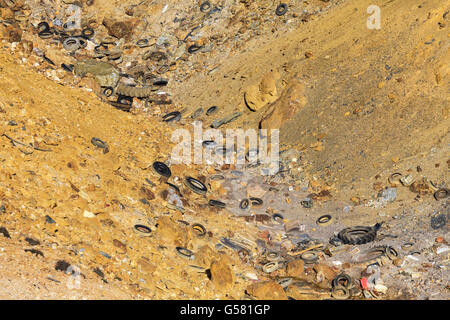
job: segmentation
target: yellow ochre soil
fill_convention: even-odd
[[[284,16],[276,16],[274,1],[209,1],[221,10],[209,14],[199,11],[200,1],[53,1],[16,0],[13,8],[0,1],[0,225],[1,299],[288,299],[330,299],[331,280],[342,271],[359,280],[365,267],[354,263],[354,249],[362,250],[378,245],[391,245],[399,251],[399,260],[380,267],[387,291],[381,294],[382,299],[448,299],[448,225],[435,230],[430,227],[430,217],[437,212],[449,216],[448,199],[433,199],[433,187],[448,188],[450,167],[449,105],[449,2],[438,0],[285,1],[289,8]],[[214,121],[240,111],[242,115],[220,129],[280,129],[280,146],[286,171],[274,178],[257,177],[257,170],[227,166],[181,164],[169,166],[173,174],[168,180],[151,169],[154,161],[169,163],[173,147],[172,132],[181,127],[192,131],[192,114],[201,106],[205,112],[211,105],[219,108],[212,116],[200,115],[205,129]],[[158,98],[172,100],[166,104],[148,103],[136,98],[129,113],[110,106],[94,76],[79,77],[59,67],[93,58],[93,45],[109,34],[124,38],[121,45],[122,61],[110,61],[119,71],[137,79],[140,68],[170,81]],[[35,28],[40,21],[68,20],[64,12],[71,4],[82,6],[82,24],[90,21],[96,33],[90,45],[71,54],[55,39],[40,39]],[[340,258],[327,256],[323,251],[333,233],[352,225],[373,225],[384,220],[382,242],[350,247]],[[323,243],[316,264],[303,264],[285,236],[287,225],[299,222],[305,226],[304,232]],[[412,175],[417,182],[413,187],[398,186],[396,201],[379,204],[377,194],[389,185],[388,178],[394,171]],[[264,272],[264,248],[282,252],[288,264],[273,272]],[[247,212],[256,219],[239,217],[239,201],[248,195],[264,198],[264,206]],[[155,47],[170,53],[166,70],[157,72],[161,63],[142,59],[143,54]],[[368,7],[375,4],[381,8],[381,30],[367,29]],[[199,179],[209,187],[206,195],[195,194],[182,183],[186,175]],[[401,245],[414,240],[424,260],[413,262]],[[239,251],[218,245],[223,236],[248,249]],[[183,116],[180,122],[161,122],[162,115],[179,110]],[[315,193],[313,209],[304,209],[299,202],[308,194]],[[321,227],[314,223],[323,214],[333,215],[332,225]],[[175,247],[184,247],[194,252],[194,260],[178,255]],[[90,143],[93,136],[108,143],[108,153]],[[135,231],[134,224],[148,225],[153,231],[147,236]],[[224,210],[208,206],[210,198],[228,203]],[[284,213],[284,228],[271,220],[272,213]],[[192,227],[196,222],[205,226],[207,234],[200,238]],[[72,266],[68,273],[54,268],[60,260]],[[150,48],[140,48],[134,44],[141,38],[149,38]],[[284,290],[278,281],[288,276],[295,282]],[[195,44],[203,48],[190,55],[186,49]],[[217,173],[226,176],[225,181],[209,179]],[[232,169],[244,171],[242,177],[233,178]],[[179,186],[182,198],[165,181]],[[175,198],[181,200],[183,210],[172,205]]]

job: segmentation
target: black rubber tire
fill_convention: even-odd
[[[346,228],[339,232],[338,237],[346,244],[351,244],[355,245],[368,243],[374,241],[376,237],[376,232],[373,227],[361,226],[356,226],[354,227]]]
[[[287,4],[283,3],[279,5],[278,5],[275,12],[277,16],[281,16],[285,14],[287,12],[288,8]]]
[[[168,84],[168,80],[163,78],[158,78],[154,80],[153,81],[153,85],[158,86],[166,86]]]
[[[194,53],[201,49],[203,47],[196,45],[192,45],[187,49],[190,54]]]
[[[255,197],[250,197],[249,199],[251,203],[252,206],[254,206],[258,207],[263,205],[263,200],[259,198]]]
[[[211,8],[211,3],[210,5],[209,1],[207,1],[203,2],[200,6],[200,11],[204,13],[209,12]]]
[[[113,95],[114,91],[115,90],[111,87],[104,87],[102,93],[104,96],[109,97]]]
[[[319,225],[326,225],[330,224],[332,220],[332,216],[330,215],[324,215],[320,217],[319,217],[316,222]]]
[[[93,137],[91,140],[91,143],[95,146],[102,149],[107,149],[108,147],[107,143],[98,138]]]
[[[206,112],[206,115],[209,115],[215,113],[218,109],[218,107],[217,106],[213,106],[209,108],[208,108]]]
[[[209,177],[210,182],[211,181],[225,180],[225,177],[224,176],[219,174],[216,174]]]
[[[341,285],[348,289],[349,289],[352,284],[352,279],[348,274],[342,273],[335,278],[334,278],[332,282],[332,286],[335,287]],[[344,284],[339,283],[342,281],[346,281],[345,282]]]
[[[44,32],[46,31],[50,31],[50,27],[48,23],[46,22],[40,22],[37,27],[38,33]]]
[[[246,198],[244,199],[240,202],[239,207],[242,210],[247,210],[249,207],[249,199]]]
[[[152,232],[150,228],[144,225],[143,225],[138,224],[134,226],[134,229],[139,232],[146,234],[150,234]]]
[[[173,111],[175,112],[171,112],[163,116],[163,121],[166,122],[179,121],[181,118],[181,113],[177,111]]]
[[[155,172],[159,174],[164,177],[169,178],[171,175],[171,171],[169,167],[165,164],[161,162],[157,161],[155,161],[152,166]]]
[[[206,235],[206,228],[202,225],[198,223],[196,223],[191,226],[197,233],[195,234],[199,237],[202,237]]]
[[[41,39],[46,39],[50,38],[55,34],[50,30],[44,30],[46,31],[39,32],[38,35]]]
[[[210,199],[208,203],[211,207],[212,206],[220,208],[225,208],[226,206],[226,204],[218,200],[211,199],[211,201]]]
[[[342,286],[337,286],[332,289],[332,294],[331,292],[332,297],[336,299],[337,300],[345,300],[349,298],[350,297],[350,293],[348,289]]]
[[[395,260],[398,256],[398,252],[392,247],[391,246],[387,246],[385,252],[386,252],[386,256],[391,260]]]
[[[283,221],[281,220],[284,220],[284,216],[283,216],[280,214],[276,213],[272,215],[272,219],[275,221],[280,223],[280,219],[282,223]]]
[[[141,39],[137,41],[136,44],[138,46],[141,48],[144,48],[149,46],[149,40],[147,39]]]
[[[83,29],[81,33],[82,37],[86,39],[90,39],[94,36],[95,32],[93,28],[89,27],[87,27]]]
[[[186,248],[182,247],[176,247],[176,250],[181,256],[191,259],[193,256],[194,255],[193,252]]]
[[[316,252],[312,251],[308,251],[301,254],[300,258],[306,263],[311,264],[317,262],[318,258],[318,256]]]
[[[439,201],[440,200],[447,198],[450,194],[450,190],[446,188],[442,188],[438,190],[434,193],[434,198]]]
[[[207,190],[206,186],[201,182],[198,180],[191,177],[186,177],[185,181],[184,181],[186,186],[195,193],[203,195],[206,194]]]

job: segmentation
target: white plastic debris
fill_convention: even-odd
[[[83,214],[84,217],[89,218],[94,218],[95,216],[95,214],[86,210],[85,210]]]
[[[406,259],[410,261],[418,262],[419,260],[420,259],[412,255],[408,255],[407,257],[406,255]]]
[[[258,276],[254,273],[250,272],[247,272],[243,275],[249,279],[254,280],[258,280]]]
[[[375,290],[380,293],[385,294],[387,293],[388,288],[384,285],[380,284],[376,284],[374,287],[374,291]]]
[[[440,255],[441,254],[446,252],[449,251],[450,248],[448,246],[444,245],[441,246],[436,249],[436,253]]]

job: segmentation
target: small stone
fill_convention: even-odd
[[[22,38],[22,31],[17,25],[13,24],[6,26],[2,24],[0,24],[0,38],[5,40],[11,43],[16,42],[20,42]]]
[[[393,265],[398,266],[396,267],[400,267],[403,263],[403,259],[399,258],[397,258],[393,260]]]
[[[147,259],[141,258],[137,261],[137,262],[142,272],[149,274],[154,274],[152,273],[156,270],[156,266],[148,261]]]
[[[212,282],[218,290],[225,292],[230,291],[234,284],[233,274],[230,266],[228,262],[223,259],[219,259],[221,260],[216,260],[212,262],[210,267],[211,279]]]
[[[95,216],[95,214],[86,210],[85,210],[83,214],[84,217],[89,218],[94,218]]]
[[[219,258],[218,252],[214,250],[207,244],[203,246],[196,252],[195,257],[195,264],[201,267],[209,268],[212,262],[212,261]]]
[[[385,286],[381,284],[376,284],[374,287],[375,290],[380,293],[385,294],[387,293],[388,288]]]
[[[261,282],[255,283],[247,287],[247,292],[252,296],[259,300],[288,300],[287,296],[281,285],[273,281],[265,281]]]
[[[128,251],[127,250],[126,245],[120,241],[116,239],[113,240],[113,245],[118,248],[122,250],[124,252]]]
[[[140,195],[144,197],[147,200],[154,200],[155,198],[155,196],[153,192],[149,189],[143,186],[140,190]]]
[[[272,103],[270,105],[261,116],[260,125],[262,129],[279,129],[287,121],[293,119],[294,115],[306,106],[307,102],[305,94],[305,86],[298,80],[294,80],[288,85],[282,93],[279,99]]]
[[[318,264],[314,266],[314,271],[315,269],[316,273],[323,273],[323,274],[325,277],[325,279],[330,280],[334,279],[337,275],[337,272],[327,265],[323,264]]]
[[[449,247],[445,245],[442,245],[436,249],[436,253],[439,254],[441,254],[446,252],[450,250],[450,248]]]
[[[111,35],[119,39],[123,38],[128,41],[131,37],[133,33],[134,28],[137,23],[137,19],[131,19],[128,21],[116,21],[112,19],[108,18],[103,19],[103,25],[105,26],[108,31],[109,35]]]
[[[287,275],[290,276],[295,277],[299,277],[300,279],[304,273],[304,261],[300,259],[298,259],[288,263],[287,268]]]
[[[248,196],[254,197],[261,198],[265,195],[267,191],[263,189],[261,185],[256,183],[249,183],[247,186],[247,192]]]

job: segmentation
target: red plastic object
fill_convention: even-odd
[[[368,278],[363,277],[365,278],[361,278],[360,281],[361,285],[363,289],[368,290],[367,279]]]

